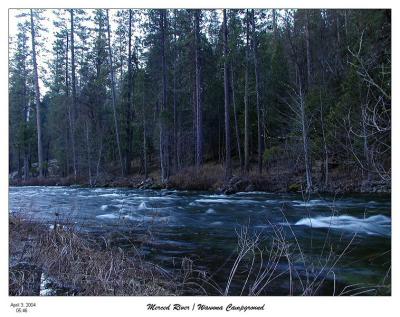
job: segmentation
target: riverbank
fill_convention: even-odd
[[[168,182],[161,183],[158,170],[152,171],[146,179],[141,173],[123,177],[110,174],[101,174],[91,182],[85,177],[74,178],[73,176],[63,177],[53,175],[40,179],[36,177],[25,179],[15,177],[10,179],[9,184],[13,186],[71,186],[94,187],[123,187],[139,189],[161,189],[192,190],[209,191],[227,194],[242,192],[261,191],[282,193],[291,192],[300,192],[305,188],[303,172],[299,170],[271,169],[261,175],[253,171],[244,174],[240,169],[236,168],[231,179],[225,180],[223,164],[206,164],[198,170],[192,167],[185,168],[169,177]],[[391,193],[391,183],[371,178],[367,181],[357,172],[352,173],[339,169],[332,169],[327,186],[321,175],[315,172],[313,182],[313,192],[317,193],[334,194],[368,193]]]
[[[65,222],[56,224],[51,226],[10,215],[9,222],[9,296],[68,295],[105,296],[111,295],[148,296],[181,295],[183,285],[179,277],[170,275],[157,266],[146,261],[134,245],[124,250],[108,243],[106,238],[89,235],[75,229],[72,225]]]

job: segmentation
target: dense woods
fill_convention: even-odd
[[[226,183],[235,175],[264,178],[270,182],[283,182],[285,189],[332,190],[333,183],[351,179],[364,186],[377,183],[390,187],[391,177],[391,10],[288,10],[254,9],[194,10],[74,9],[44,10],[18,10],[18,31],[10,39],[9,82],[9,168],[15,179],[47,178],[55,173],[60,177],[71,178],[74,182],[95,185],[106,176],[130,178],[134,175],[147,179],[150,175],[166,186],[177,174],[192,178],[217,171],[212,166],[223,166],[221,176]],[[58,172],[51,171],[55,164]]]

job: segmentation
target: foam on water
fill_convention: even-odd
[[[100,209],[104,211],[105,210],[108,208],[108,205],[102,205]]]
[[[358,233],[363,233],[372,235],[376,235],[391,236],[391,218],[383,215],[376,215],[364,218],[359,218],[347,215],[342,215],[340,216],[320,216],[312,218],[303,218],[296,222],[295,225],[300,225],[307,226],[315,228],[329,228],[343,230]]]
[[[145,210],[150,208],[146,205],[146,202],[142,201],[144,202],[141,202],[137,209],[140,210]]]
[[[225,198],[229,196],[222,194],[202,194],[204,195],[199,195],[200,197],[211,198]]]
[[[238,204],[253,204],[257,202],[252,200],[238,199],[196,199],[195,202],[200,203],[214,203],[231,204],[229,203]]]
[[[306,201],[296,200],[292,201],[293,205],[293,206],[298,207],[306,207],[321,206],[329,204],[326,201],[322,200],[314,199],[316,200],[312,200]]]
[[[115,214],[102,214],[104,215],[100,215],[96,216],[96,218],[105,219],[115,219],[120,218],[120,216]]]
[[[97,198],[98,196],[102,196],[100,195],[78,195],[75,197],[84,198]]]
[[[169,196],[171,195],[161,196],[147,196],[139,195],[135,196],[129,195],[128,198],[133,201],[138,200],[146,200],[150,201],[155,200],[159,200],[163,201],[168,200],[174,200],[178,197]]]
[[[122,195],[123,194],[112,193],[108,193],[110,194],[102,194],[97,196],[106,197],[118,197]]]
[[[247,192],[238,192],[234,195],[238,195],[240,196],[245,195],[243,196],[248,195],[263,195],[268,194],[267,192],[259,191],[251,191]]]
[[[390,201],[389,203],[386,202],[382,203],[374,201],[365,202],[361,201],[338,200],[330,201],[325,200],[321,199],[313,199],[306,201],[298,200],[294,200],[291,202],[294,207],[311,207],[324,206],[340,208],[345,208],[345,207],[349,208],[356,207],[373,208],[378,207],[381,205],[385,206],[390,205]]]
[[[91,189],[91,191],[98,193],[104,193],[116,191],[115,190],[114,188],[97,188],[95,189]]]
[[[146,197],[146,199],[153,200],[172,200],[176,199],[176,197],[172,197],[169,195],[165,195],[167,196],[152,196]]]
[[[195,202],[191,203],[191,205],[195,205],[195,203],[218,203],[227,204],[232,202],[234,200],[226,199],[196,199]]]
[[[215,214],[216,212],[214,209],[210,208],[206,210],[208,211],[204,212],[207,214]]]

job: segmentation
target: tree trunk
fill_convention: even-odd
[[[240,142],[240,134],[237,116],[236,104],[235,99],[235,92],[234,77],[234,73],[232,63],[230,64],[231,76],[231,87],[232,97],[232,101],[234,116],[235,132],[236,136],[237,150],[241,169],[243,172],[243,165],[241,149]]]
[[[39,86],[38,71],[36,55],[35,29],[33,14],[33,10],[30,8],[30,23],[31,29],[32,51],[33,68],[34,76],[35,96],[36,110],[37,132],[38,157],[38,161],[39,177],[42,178],[43,176],[43,164],[42,141],[42,136],[40,108],[40,93]]]
[[[125,156],[125,168],[126,174],[130,174],[131,169],[132,153],[132,129],[131,127],[133,119],[132,113],[133,105],[133,98],[132,94],[133,90],[133,81],[132,58],[132,11],[133,10],[129,9],[128,44],[128,86],[127,97],[128,97],[126,113],[126,132],[125,130],[126,135]]]
[[[174,170],[176,173],[179,169],[179,149],[178,151],[179,145],[178,137],[177,116],[177,111],[176,88],[177,90],[176,80],[177,76],[176,71],[176,65],[177,57],[176,48],[177,44],[176,33],[177,26],[176,25],[176,10],[174,10],[174,29],[173,36],[174,40],[173,47],[173,142]]]
[[[24,128],[28,125],[30,121],[29,100],[27,92],[27,87],[26,83],[28,79],[27,77],[26,66],[24,62],[23,69],[24,83],[23,90],[24,110]],[[30,145],[28,145],[24,144],[23,151],[23,179],[25,180],[30,177],[29,176],[29,161]]]
[[[277,40],[277,24],[276,9],[274,9],[272,10],[273,20],[273,32],[275,43]]]
[[[71,141],[72,155],[72,162],[73,168],[74,178],[76,181],[76,175],[75,154],[74,135],[73,118],[72,109],[69,98],[69,82],[68,77],[69,79],[68,66],[68,49],[69,45],[68,36],[67,34],[66,41],[66,51],[65,84],[65,97],[64,102],[68,112],[69,137],[70,143]],[[67,148],[66,151],[66,155],[69,156],[68,150]],[[70,173],[69,169],[68,171],[68,175]]]
[[[371,175],[371,168],[372,166],[370,156],[370,152],[368,143],[368,136],[367,125],[366,121],[368,120],[367,117],[367,112],[366,105],[361,104],[361,122],[362,132],[363,148],[363,152],[366,164],[365,164],[367,172],[367,177],[365,178],[369,181],[370,181]],[[361,92],[360,94],[360,102],[361,100]],[[363,169],[363,173],[364,175],[364,171]]]
[[[143,89],[142,98],[142,110],[143,130],[143,158],[144,176],[146,180],[148,178],[147,159],[147,144],[146,125],[145,105],[145,80],[143,77],[143,86],[142,91]]]
[[[77,163],[75,137],[75,123],[77,118],[76,99],[76,79],[75,56],[74,33],[74,18],[73,9],[70,9],[70,27],[71,49],[71,74],[72,96],[72,112],[71,133],[71,137],[73,160],[74,176],[75,182],[77,177]],[[68,48],[67,51],[68,53]]]
[[[244,136],[244,168],[247,173],[249,170],[249,111],[248,107],[249,99],[248,95],[249,95],[248,91],[249,81],[249,43],[249,13],[246,9],[246,44],[245,67],[245,82],[244,105],[244,123],[245,127]]]
[[[306,18],[305,29],[306,42],[306,46],[307,66],[307,89],[309,89],[311,85],[312,78],[311,53],[310,37],[309,22],[309,14],[307,10],[305,14]]]
[[[258,155],[258,170],[259,174],[262,174],[262,164],[263,166],[262,157],[262,148],[261,129],[262,131],[261,123],[260,102],[259,79],[258,59],[257,54],[257,46],[255,30],[255,19],[254,8],[252,11],[252,34],[253,56],[255,76],[256,94],[256,103],[257,119],[257,123]]]
[[[190,78],[190,83],[192,87],[191,97],[192,107],[192,128],[193,156],[193,164],[196,165],[196,161],[197,141],[197,122],[196,115],[197,111],[196,102],[196,80],[195,75],[193,79],[191,75]]]
[[[196,126],[197,130],[196,135],[196,167],[198,171],[203,162],[203,140],[202,105],[201,95],[202,93],[201,81],[200,50],[200,10],[195,10],[195,57],[196,79]]]
[[[65,93],[68,104],[69,104],[69,100],[68,102],[69,96],[69,54],[69,35],[70,34],[66,33],[66,41],[65,60]]]
[[[322,133],[324,150],[324,186],[326,190],[328,186],[329,172],[329,161],[326,138],[325,133],[324,123],[323,116],[323,112],[322,101],[321,90],[320,93],[320,117]]]
[[[161,35],[160,39],[161,53],[162,75],[162,97],[160,119],[160,154],[161,176],[161,182],[164,183],[168,180],[168,149],[166,127],[165,120],[166,120],[165,116],[167,109],[167,80],[166,57],[166,45],[165,40],[166,34],[166,10],[162,9],[160,12],[160,29]]]
[[[19,146],[17,149],[17,178],[20,179],[22,174],[21,171],[21,149]],[[13,152],[10,151],[9,167],[9,171],[11,171],[13,167],[12,165],[13,157]]]
[[[121,170],[121,175],[124,176],[124,169],[121,150],[119,133],[117,117],[116,110],[116,97],[115,86],[114,73],[112,56],[111,41],[110,27],[109,16],[109,11],[107,8],[106,12],[107,16],[107,25],[108,43],[109,61],[111,77],[111,82],[112,100],[113,112],[114,122],[118,152],[120,162]]]
[[[336,34],[336,38],[337,42],[338,52],[339,52],[341,46],[340,31],[340,12],[339,10],[335,10],[334,12],[335,18]]]
[[[229,105],[230,107],[229,98],[229,84],[228,75],[229,77],[228,68],[228,33],[227,24],[226,9],[223,9],[223,38],[224,60],[224,97],[225,119],[225,152],[226,156],[225,163],[225,178],[227,179],[231,178],[232,174],[231,157],[230,130],[230,112]]]
[[[23,164],[23,179],[26,180],[29,176],[29,161],[28,154],[26,153],[24,153]]]
[[[301,127],[302,129],[303,148],[305,167],[306,175],[306,179],[307,187],[305,191],[310,192],[312,188],[312,179],[310,162],[309,151],[309,144],[308,131],[305,110],[305,102],[304,93],[300,83],[299,90],[299,98]]]
[[[99,176],[101,160],[103,147],[103,137],[101,134],[100,140],[100,144],[98,158],[96,166],[96,177],[94,182],[94,186],[95,185]]]
[[[88,173],[89,185],[92,186],[92,182],[91,165],[91,159],[90,150],[89,133],[89,128],[88,123],[89,122],[85,121],[86,139],[87,155],[88,169]]]

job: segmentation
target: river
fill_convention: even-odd
[[[298,194],[282,194],[258,192],[239,193],[227,196],[206,192],[163,190],[144,190],[113,188],[27,187],[9,187],[9,211],[40,221],[46,221],[50,225],[61,218],[74,222],[79,228],[96,234],[115,233],[113,243],[123,248],[132,247],[126,235],[139,242],[141,251],[146,259],[154,262],[167,270],[177,269],[182,258],[191,259],[196,270],[211,273],[214,283],[224,290],[233,264],[237,256],[238,235],[246,227],[249,236],[258,235],[264,237],[263,243],[267,245],[276,235],[276,230],[283,233],[290,245],[291,254],[301,250],[298,255],[307,263],[307,270],[299,267],[296,273],[317,276],[320,271],[326,274],[325,281],[315,294],[320,295],[345,294],[357,293],[355,284],[365,286],[368,293],[376,294],[383,282],[390,283],[391,247],[391,204],[389,196],[367,195],[339,196],[313,196],[305,198]],[[288,277],[285,271],[288,267],[282,255],[273,271],[278,277],[269,283],[264,295],[288,295]],[[232,281],[229,294],[240,294],[246,274],[238,271]],[[330,253],[332,258],[327,265],[324,261]],[[368,291],[373,285],[376,292]],[[242,270],[250,268],[244,264]],[[299,263],[292,263],[294,269]],[[331,270],[331,263],[335,263]]]

